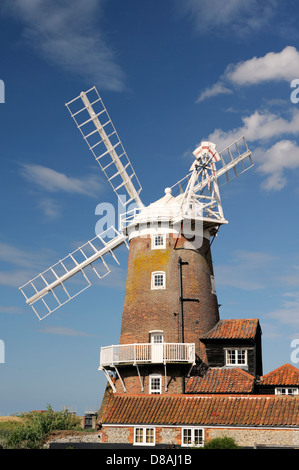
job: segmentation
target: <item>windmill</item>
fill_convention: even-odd
[[[137,368],[139,362],[165,363],[166,348],[170,362],[186,361],[194,365],[195,355],[204,354],[200,345],[178,351],[176,345],[192,344],[200,333],[212,327],[219,319],[212,264],[209,251],[211,237],[215,237],[220,226],[228,222],[224,217],[219,188],[252,167],[251,153],[243,136],[218,153],[214,143],[202,142],[193,153],[195,158],[187,175],[171,187],[166,188],[164,197],[146,207],[140,198],[141,186],[106,108],[96,88],[92,87],[65,105],[97,162],[124,208],[118,228],[112,227],[90,240],[24,285],[20,289],[29,305],[41,321],[46,317],[91,286],[88,269],[101,279],[111,272],[107,257],[111,257],[119,264],[116,254],[117,248],[125,244],[131,253],[128,271],[121,334],[121,346],[102,348],[100,368],[104,370],[115,391],[106,369],[116,370],[125,392],[125,386],[118,371],[118,364],[132,362]],[[167,315],[172,312],[175,319],[176,315],[179,283],[168,278],[167,283],[171,291],[166,293],[165,271],[174,272],[178,262],[182,274],[182,265],[189,264],[189,273],[184,281],[189,282],[192,277],[200,279],[200,283],[191,291],[197,294],[197,299],[184,298],[180,283],[180,296],[181,308],[185,300],[189,305],[194,301],[200,303],[199,311],[193,306],[186,316],[184,334],[182,317],[180,333],[176,327],[171,327],[167,316],[162,335],[159,325],[163,325],[162,311],[168,306]],[[151,305],[150,320],[139,321],[145,305]],[[165,341],[165,332],[168,328],[169,341],[175,337],[176,342],[168,341],[164,351],[157,344]],[[148,257],[142,263],[142,270],[136,271],[141,254]],[[151,294],[145,293],[144,284],[148,282],[149,278]],[[149,349],[148,332],[152,335],[153,343]],[[132,202],[135,208],[126,210]],[[182,254],[186,254],[186,260],[182,261]],[[123,198],[123,191],[127,197]]]

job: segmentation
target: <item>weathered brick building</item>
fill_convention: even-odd
[[[218,154],[216,144],[203,141],[193,153],[195,158],[187,175],[171,188],[166,188],[164,197],[146,207],[140,199],[141,186],[98,91],[93,87],[66,104],[78,128],[122,204],[124,191],[127,197],[124,206],[127,211],[122,217],[119,231],[112,227],[89,241],[20,288],[26,299],[40,320],[51,314],[91,285],[87,272],[89,268],[100,279],[111,272],[104,258],[111,255],[115,260],[115,249],[129,241],[129,256],[121,332],[119,344],[101,348],[100,369],[105,373],[108,383],[100,411],[101,428],[100,435],[102,443],[130,445],[175,445],[179,446],[202,445],[204,441],[223,433],[233,435],[239,443],[249,445],[260,443],[299,445],[298,426],[299,371],[288,364],[263,377],[262,367],[261,329],[257,319],[220,320],[211,253],[211,245],[221,226],[228,222],[224,217],[219,187],[252,167],[251,153],[243,136]],[[81,281],[68,284],[76,275]],[[138,206],[129,211],[128,206],[131,202]],[[95,266],[96,261],[101,262],[98,271]]]
[[[203,445],[205,441],[217,436],[232,436],[241,446],[299,446],[299,370],[288,364],[263,377],[261,329],[258,319],[244,319],[220,320],[219,315],[210,247],[211,230],[205,230],[202,245],[196,248],[180,233],[167,233],[161,225],[153,230],[148,226],[141,235],[135,226],[131,240],[121,333],[119,345],[102,348],[100,368],[105,372],[109,382],[102,404],[100,416],[100,434],[101,442],[109,445],[118,444],[125,446],[176,446]],[[172,196],[168,193],[158,204],[170,204]]]

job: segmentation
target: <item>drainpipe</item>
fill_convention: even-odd
[[[184,343],[184,312],[183,307],[184,301],[192,301],[199,302],[199,299],[191,298],[184,298],[183,296],[183,292],[182,271],[182,265],[186,265],[190,264],[187,262],[183,262],[181,258],[181,257],[178,258],[179,276],[179,291],[180,313],[180,326],[181,338],[181,342]],[[182,375],[182,393],[185,394],[185,375]]]

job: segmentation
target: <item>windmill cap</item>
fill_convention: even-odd
[[[164,191],[165,191],[165,194],[171,194],[172,193],[172,189],[170,187],[166,187]]]

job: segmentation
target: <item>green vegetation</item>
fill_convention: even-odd
[[[234,439],[230,437],[225,436],[223,437],[215,438],[209,441],[204,444],[204,449],[240,449],[240,446],[237,445]]]
[[[33,412],[21,414],[19,421],[0,422],[0,445],[2,448],[13,449],[23,448],[24,449],[33,449],[42,448],[47,435],[53,431],[64,430],[82,430],[80,427],[80,418],[76,418],[66,410],[61,412],[54,412],[49,404],[46,412]]]

